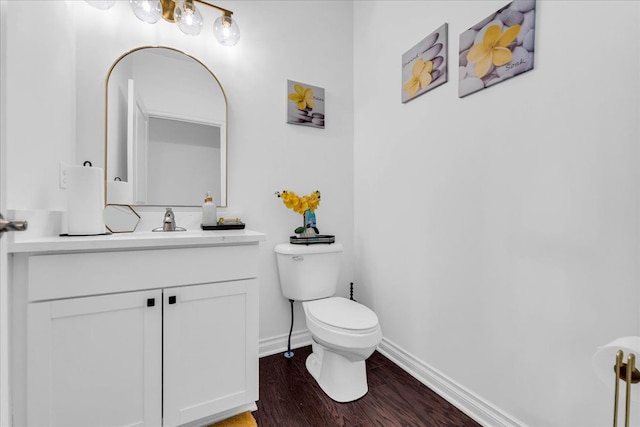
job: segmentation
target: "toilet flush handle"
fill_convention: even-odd
[[[303,261],[304,259],[305,258],[301,255],[296,255],[291,258],[295,261]]]

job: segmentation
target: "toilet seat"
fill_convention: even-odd
[[[345,298],[337,297],[332,297],[316,300],[303,302],[307,316],[313,321],[330,329],[338,329],[353,334],[367,334],[373,332],[379,327],[378,323],[378,319],[375,313],[367,307],[354,301]]]

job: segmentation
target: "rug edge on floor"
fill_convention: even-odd
[[[210,425],[209,427],[257,427],[257,424],[253,416],[249,410],[245,412],[241,413],[234,416]]]

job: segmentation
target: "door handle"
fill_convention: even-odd
[[[3,216],[0,213],[0,235],[7,231],[23,231],[27,229],[28,225],[27,221],[17,221],[5,220]]]

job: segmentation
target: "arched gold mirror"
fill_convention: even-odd
[[[215,75],[198,60],[182,52],[166,47],[144,47],[127,53],[116,60],[106,78],[106,114],[105,175],[107,204],[163,206],[200,206],[209,190],[217,206],[227,206],[227,102],[225,93]]]

